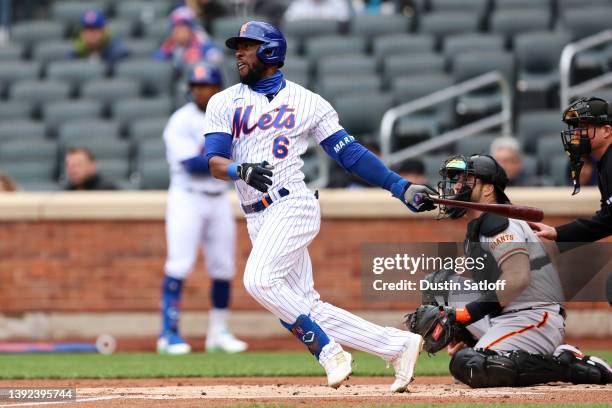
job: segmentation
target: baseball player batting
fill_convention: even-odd
[[[423,193],[433,193],[428,187],[411,183],[390,170],[376,157],[345,131],[339,123],[338,115],[327,101],[299,85],[284,79],[282,71],[287,46],[285,38],[278,28],[263,22],[252,21],[244,24],[237,35],[228,39],[225,45],[234,50],[241,82],[212,97],[208,106],[205,131],[206,156],[213,176],[226,180],[234,180],[253,246],[244,271],[244,283],[247,291],[264,307],[277,316],[285,327],[304,343],[325,369],[329,386],[336,388],[351,374],[352,356],[341,347],[346,346],[379,356],[391,363],[395,370],[395,380],[389,389],[395,392],[404,392],[411,381],[422,341],[419,335],[389,327],[381,327],[323,301],[314,288],[312,266],[307,247],[316,236],[320,227],[320,208],[316,197],[305,185],[300,156],[307,150],[309,136],[314,137],[327,153],[345,169],[390,192],[413,211],[433,210],[434,205],[423,200]]]
[[[210,98],[222,89],[222,78],[219,69],[212,65],[198,62],[191,70],[188,77],[189,94],[191,101],[175,112],[169,120],[163,134],[171,180],[168,196],[166,219],[167,255],[162,293],[162,333],[157,342],[157,352],[176,355],[190,352],[190,347],[179,334],[178,328],[181,294],[184,281],[193,268],[199,248],[203,248],[208,272],[212,280],[211,289],[211,305],[206,343],[206,351],[239,352],[246,350],[247,345],[233,336],[228,329],[227,323],[230,294],[230,282],[234,275],[235,224],[230,203],[225,193],[226,183],[211,177],[208,168],[208,161],[204,158],[202,132],[206,116],[205,111]]]

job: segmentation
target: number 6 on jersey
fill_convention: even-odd
[[[284,136],[279,136],[274,139],[273,144],[273,156],[279,159],[283,159],[287,156],[289,149],[289,145],[290,143],[288,138]]]

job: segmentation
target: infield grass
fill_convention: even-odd
[[[133,378],[204,377],[233,377],[290,376],[322,376],[323,372],[321,367],[308,352],[250,352],[242,354],[217,354],[195,353],[183,356],[166,356],[153,353],[120,353],[111,355],[85,354],[0,354],[0,379],[28,379]],[[355,376],[392,376],[393,368],[386,368],[386,364],[381,358],[355,351],[353,368]],[[449,357],[443,352],[431,357],[425,354],[421,355],[416,372],[417,376],[449,375],[448,368]],[[609,361],[612,360],[612,352],[596,352],[597,355]]]

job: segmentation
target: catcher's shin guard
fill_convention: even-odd
[[[499,354],[493,351],[477,350],[466,348],[457,352],[453,357],[450,364],[451,374],[458,380],[473,388],[527,386],[556,381],[590,383],[599,383],[599,377],[596,378],[595,369],[586,371],[587,368],[593,366],[584,367],[575,362],[571,364],[550,356],[532,354],[522,351],[515,351],[505,354]]]

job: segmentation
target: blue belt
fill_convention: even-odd
[[[260,201],[247,205],[242,205],[243,210],[247,214],[259,212],[265,209],[273,203],[273,199],[267,193]],[[290,194],[289,190],[285,188],[280,188],[277,193],[280,197],[284,197]]]

